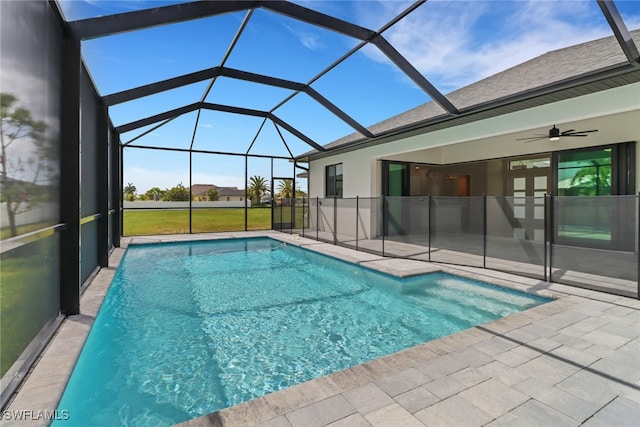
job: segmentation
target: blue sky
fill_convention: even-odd
[[[552,50],[610,35],[610,30],[595,0],[545,1],[438,1],[430,0],[382,35],[444,94]],[[112,36],[83,42],[83,56],[102,95],[220,65],[224,55],[247,12],[240,12]],[[245,31],[224,66],[305,83],[358,44],[357,40],[259,8],[253,14]],[[429,101],[429,97],[417,87],[375,47],[366,46],[311,86],[360,123],[368,126]],[[258,132],[263,119],[203,110],[197,125],[193,148],[224,152],[245,152]],[[153,186],[168,188],[180,182],[188,186],[188,154],[128,149],[125,153],[125,182],[133,182],[141,193]],[[320,144],[325,144],[353,132],[351,128],[304,94],[298,94],[273,113]],[[376,30],[412,3],[404,1],[295,1],[304,6]],[[290,95],[291,91],[227,78],[218,78],[205,101],[269,111]],[[199,101],[210,82],[200,83],[112,107],[109,113],[116,126]],[[194,155],[194,182],[244,187],[244,157]],[[106,1],[98,0],[61,0],[63,11],[69,21],[178,3],[137,0]],[[191,145],[197,113],[193,112],[178,118],[135,141],[138,145],[187,148]],[[284,155],[289,154],[271,122],[266,122],[250,153]],[[615,2],[630,29],[640,28],[640,1],[619,1]],[[271,176],[270,163],[262,159],[249,159],[249,175]],[[309,151],[309,146],[284,130],[283,136],[294,155]],[[292,176],[291,164],[279,160],[274,167],[274,176]],[[144,132],[147,128],[121,135],[124,143]]]

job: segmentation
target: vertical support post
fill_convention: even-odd
[[[305,202],[306,200],[304,196],[302,198],[302,236],[305,237],[305,208],[306,204]],[[308,206],[307,209],[308,211]]]
[[[244,207],[244,231],[248,231],[248,199],[249,195],[248,186],[248,157],[245,153],[244,157],[245,159],[245,181],[244,179],[245,184]]]
[[[66,224],[66,228],[63,232],[60,239],[60,253],[65,255],[60,257],[60,309],[63,314],[70,315],[78,314],[80,309],[80,230],[80,99],[81,63],[80,40],[72,35],[67,35],[64,39],[62,45],[62,76],[61,87],[62,91],[61,114],[61,150],[62,154],[60,162],[60,185],[62,189],[60,200],[60,213],[61,221]]]
[[[382,208],[382,255],[384,258],[385,254],[385,240],[386,220],[387,220],[386,215],[386,197],[383,193],[382,198],[382,204],[381,202]]]
[[[543,241],[544,264],[544,281],[548,283],[548,258],[547,260],[548,254],[548,237],[549,239],[548,232],[548,214],[549,216],[548,207],[548,200],[549,196],[546,192],[544,195],[544,228],[543,237],[544,243]]]
[[[333,244],[337,246],[337,198],[334,194],[333,200],[334,198],[333,211]]]
[[[487,198],[486,194],[483,194],[483,268],[486,268],[486,264],[487,242],[487,230],[488,226],[487,221]]]
[[[296,171],[297,163],[294,158],[293,164],[292,185],[292,190],[290,208],[290,234],[293,234],[293,230],[296,224],[296,178],[295,180],[296,175]]]
[[[192,187],[193,183],[192,182],[192,159],[193,153],[190,149],[189,154],[189,234],[192,234],[192,198],[193,200]]]
[[[550,194],[549,202],[550,206],[549,207],[549,258],[548,279],[549,283],[553,281],[553,248],[556,224],[555,223],[555,207],[554,196]]]
[[[283,204],[284,198],[282,197],[280,197],[280,208],[279,231],[282,232],[283,216]]]
[[[109,243],[109,174],[108,166],[109,162],[109,137],[110,133],[109,126],[108,110],[104,102],[100,101],[98,115],[97,131],[98,135],[97,148],[97,184],[98,212],[100,215],[97,225],[98,229],[97,244],[97,257],[98,265],[102,267],[108,266]]]
[[[360,250],[359,249],[358,244],[358,238],[359,218],[359,196],[356,196],[356,223],[355,221],[356,227],[355,233],[356,241],[356,251]]]
[[[638,220],[636,225],[637,229],[637,251],[636,249],[637,257],[637,284],[636,299],[640,299],[640,191],[637,196],[637,212]]]
[[[432,227],[432,197],[429,193],[428,198],[428,261],[431,262],[431,249]]]
[[[319,208],[319,196],[317,196],[316,199],[316,240],[319,241],[319,227],[320,223]]]
[[[120,194],[121,194],[120,173],[119,175],[122,151],[120,147],[120,141],[119,136],[116,131],[110,128],[111,136],[110,150],[111,162],[111,180],[110,184],[111,192],[111,208],[113,212],[110,218],[111,224],[111,235],[113,246],[116,247],[120,247],[121,227],[121,201]]]
[[[118,213],[120,225],[120,234],[124,236],[124,195],[123,191],[124,173],[124,159],[123,155],[124,151],[124,147],[120,144],[119,152],[120,156],[120,160],[118,164],[119,171],[118,172],[119,179],[118,182],[118,187],[116,187],[116,191],[118,199],[119,204],[118,205],[119,208]]]
[[[270,177],[271,186],[270,190],[271,208],[271,227],[272,231],[274,229],[275,215],[275,200],[274,193],[273,166],[273,157],[271,157],[270,160]]]

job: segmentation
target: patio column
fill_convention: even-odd
[[[101,216],[98,220],[98,234],[97,238],[98,250],[98,265],[102,267],[108,266],[109,244],[109,170],[108,166],[109,162],[109,124],[108,109],[102,100],[99,105],[98,122],[98,139],[97,143],[98,155],[97,187],[98,207],[98,212]]]
[[[63,314],[72,315],[79,313],[80,291],[80,159],[80,85],[81,69],[80,40],[69,34],[62,42],[62,64],[61,137],[60,183],[61,187],[60,204],[60,212],[61,222],[67,226],[61,234],[60,245],[61,260],[60,267],[60,310]]]
[[[121,196],[122,192],[121,188],[120,173],[121,155],[122,151],[120,147],[120,139],[118,133],[112,127],[108,130],[111,134],[109,149],[110,149],[111,163],[110,185],[111,189],[111,208],[110,215],[111,227],[111,238],[114,247],[119,247],[122,232],[121,223]]]

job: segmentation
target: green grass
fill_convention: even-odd
[[[24,234],[34,231],[39,230],[48,226],[53,225],[50,223],[36,223],[32,224],[22,225],[17,227],[17,236]],[[0,229],[0,241],[11,237],[11,231],[9,227],[4,227]]]
[[[165,210],[124,210],[123,236],[189,233],[189,210]],[[244,208],[210,208],[208,209],[194,209],[192,217],[192,233],[210,232],[245,231]],[[248,209],[248,219],[247,230],[271,230],[271,207],[254,207]],[[289,223],[291,207],[282,207],[276,206],[274,210],[275,220],[279,221],[282,208],[282,223]],[[296,224],[302,225],[302,206],[295,209]]]
[[[124,210],[123,233],[126,236],[163,234],[177,234],[189,232],[189,210]],[[243,208],[211,208],[193,210],[192,221],[192,229],[193,233],[208,232],[241,231],[245,229],[245,217]],[[271,207],[248,208],[248,230],[264,230],[271,229]]]
[[[59,286],[57,271],[59,267],[58,248],[58,239],[55,235],[48,238],[29,244],[8,252],[0,257],[1,268],[0,299],[0,375],[4,375],[18,357],[47,321],[58,314]]]

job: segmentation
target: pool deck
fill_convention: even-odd
[[[264,396],[181,424],[185,427],[218,426],[482,426],[640,426],[640,300],[516,276],[492,270],[386,258],[278,232],[234,232],[210,234],[124,238],[122,244],[167,241],[194,240],[258,236],[269,236],[285,242],[400,276],[437,271],[445,271],[540,295],[554,297],[554,301],[525,311]],[[110,265],[99,272],[82,295],[81,314],[67,318],[9,407],[9,411],[42,411],[55,409],[84,342],[124,251],[116,248],[110,258]],[[3,417],[3,426],[46,426],[47,420],[10,421]]]

